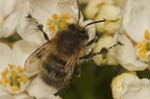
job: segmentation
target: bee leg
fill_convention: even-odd
[[[100,54],[104,54],[108,53],[108,49],[106,48],[102,48],[99,52],[95,53],[90,53],[84,56],[80,57],[81,61],[83,59],[89,59]]]
[[[73,74],[73,77],[75,77],[79,78],[81,73],[81,69],[80,68],[76,66]]]
[[[43,29],[43,25],[39,24],[38,25],[38,29],[42,32],[44,37],[46,41],[49,41],[50,40],[47,34],[45,33]]]
[[[41,31],[46,41],[49,41],[50,40],[48,36],[44,31],[43,29],[43,25],[42,24],[38,24],[40,23],[33,17],[31,16],[33,15],[29,14],[28,15],[26,18],[31,20],[35,22],[37,24],[37,28]]]
[[[112,48],[117,46],[118,45],[124,46],[123,45],[119,40],[117,43],[113,45],[108,48],[103,47],[99,52],[94,53],[90,53],[84,56],[80,57],[81,61],[83,59],[88,59],[101,54],[107,54],[110,48],[111,50]]]

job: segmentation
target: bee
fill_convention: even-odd
[[[84,47],[82,46],[87,46],[93,42],[95,42],[95,40],[91,40],[90,42],[87,42],[89,38],[89,36],[86,30],[86,27],[92,24],[99,23],[99,22],[103,22],[106,20],[103,20],[92,22],[88,24],[83,27],[79,25],[80,15],[80,9],[79,5],[78,0],[77,0],[78,8],[78,22],[75,24],[71,24],[69,25],[65,28],[59,31],[58,32],[55,37],[50,40],[46,34],[43,30],[43,26],[41,25],[36,21],[38,29],[43,33],[43,35],[47,41],[45,44],[44,44],[30,55],[27,59],[25,63],[25,70],[27,73],[31,73],[32,76],[37,74],[48,84],[58,89],[61,89],[67,86],[70,82],[72,78],[73,74],[79,70],[76,66],[80,61],[80,60],[93,57],[93,56],[107,52],[107,48],[103,48],[100,52],[96,53],[91,53],[87,55],[83,56],[82,55],[81,53]],[[27,17],[32,19],[34,18],[30,15]],[[34,72],[32,71],[33,69],[34,71]]]

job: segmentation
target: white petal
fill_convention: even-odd
[[[77,20],[78,16],[78,10],[77,1],[75,0],[60,0],[60,2],[58,4],[57,8],[60,12],[61,13],[65,12],[70,13],[70,16],[71,14],[73,18]],[[82,14],[81,17],[82,18],[83,18]]]
[[[24,15],[24,17],[22,17],[19,24],[17,28],[18,33],[23,39],[24,40],[28,41],[28,42],[37,44],[42,45],[45,41],[44,37],[42,33],[42,31],[41,33],[37,27],[37,25],[33,20],[33,22],[28,20],[25,16],[28,16],[26,15],[28,14]]]
[[[21,98],[21,99],[35,99],[34,97],[31,96],[26,96],[27,97]],[[19,98],[20,99],[20,98]]]
[[[13,54],[11,48],[10,50],[10,46],[9,48],[6,44],[2,43],[0,43],[0,72],[2,70],[7,66],[9,65],[7,64],[12,64],[14,60],[13,59]]]
[[[54,94],[58,91],[56,89],[51,86],[48,85],[44,82],[43,81],[39,76],[35,78],[31,83],[31,84],[27,90],[29,94],[29,95],[34,96],[38,98],[45,99],[46,97],[46,99],[52,96],[54,96]]]
[[[3,16],[4,17],[10,14],[14,8],[16,3],[16,0],[10,0],[12,1],[8,0],[1,0],[0,3],[0,11],[1,15],[0,16]]]
[[[0,96],[0,99],[15,99],[13,96],[9,95],[2,95],[4,96]]]
[[[149,99],[150,95],[150,80],[146,79],[139,79],[141,80],[136,80],[134,81],[130,84],[128,86],[125,93],[121,96],[121,99]]]
[[[140,79],[133,73],[131,73],[127,72],[129,73],[124,73],[114,78],[111,85],[112,86],[113,98],[116,99],[149,99],[150,95],[150,80],[145,78],[144,79]]]
[[[150,1],[148,0],[140,1],[142,0],[128,0],[125,11],[124,19],[123,21],[123,25],[125,29],[128,34],[134,41],[138,42],[143,40],[144,38],[144,32],[146,29],[150,29],[149,23],[150,23],[148,16],[149,11],[150,9],[149,5]]]
[[[138,78],[135,73],[124,73],[114,78],[113,79],[111,85],[113,97],[113,99],[121,99],[121,96],[125,91],[127,87],[127,85],[131,83],[134,79],[138,79]]]
[[[31,11],[32,16],[36,18],[40,23],[45,23],[42,21],[46,21],[48,16],[50,17],[50,14],[53,13],[57,13],[57,2],[59,1],[55,0],[30,0],[30,1],[32,12]]]
[[[0,99],[6,99],[1,97],[5,97],[6,96],[7,97],[11,97],[8,92],[6,92],[0,85]],[[12,98],[10,98],[10,99],[11,99]]]
[[[99,8],[98,9],[98,5],[102,4],[103,2],[103,0],[90,0],[84,11],[85,14],[88,19],[92,19],[96,14],[97,13]]]
[[[29,96],[25,93],[21,93],[21,94],[14,95],[14,98],[17,99],[22,99],[26,97],[27,97]],[[31,99],[33,99],[32,97]]]
[[[35,44],[27,42],[23,40],[21,40],[17,42],[13,45],[13,53],[15,61],[14,62],[15,65],[19,65],[24,66],[24,63],[27,58],[37,47]]]
[[[136,71],[143,70],[147,68],[147,64],[146,64],[138,59],[137,58],[134,46],[133,45],[129,39],[124,35],[122,34],[118,34],[117,39],[119,41],[123,44],[123,46],[119,46],[117,47],[118,51],[117,50],[118,54],[117,56],[118,60],[123,67],[130,71]]]
[[[0,31],[1,31],[5,32],[5,36],[7,36],[11,35],[15,31],[21,17],[22,17],[23,13],[25,13],[26,10],[28,10],[29,5],[27,1],[21,0],[16,0],[15,5],[11,13],[8,13],[10,14],[6,17],[5,15],[5,20],[2,21],[5,21],[1,23],[2,27],[1,25],[1,30]]]
[[[116,6],[108,4],[105,4],[102,6],[101,7],[98,14],[99,15],[103,18],[107,20],[118,20],[116,19],[120,18],[120,8]]]

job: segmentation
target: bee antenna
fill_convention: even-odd
[[[89,23],[84,26],[83,29],[90,25],[102,22],[105,22],[105,18],[104,20],[100,20]]]
[[[77,0],[78,13],[78,19],[77,24],[79,24],[80,18],[80,9],[79,0]]]

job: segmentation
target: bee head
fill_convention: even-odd
[[[84,43],[88,38],[88,33],[80,27],[79,26],[75,24],[72,24],[70,25],[66,28],[60,31],[59,30],[58,37],[58,46],[59,44],[58,49],[61,51],[63,51],[68,54],[70,53],[74,53],[77,49],[81,48]]]
[[[71,24],[67,27],[71,30],[73,31],[77,31],[76,32],[79,36],[80,40],[84,40],[84,41],[89,39],[89,36],[86,30],[75,24]]]

